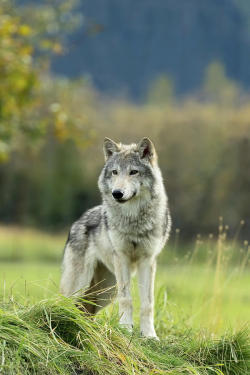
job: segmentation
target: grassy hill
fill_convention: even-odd
[[[4,375],[25,374],[113,374],[170,374],[174,375],[185,374],[206,375],[204,374],[246,375],[250,372],[250,355],[249,338],[247,329],[243,329],[234,334],[228,334],[218,339],[214,339],[202,332],[197,332],[187,328],[178,326],[169,330],[160,332],[161,339],[159,342],[140,338],[137,330],[132,336],[118,327],[118,315],[114,313],[108,316],[104,313],[95,318],[90,318],[81,313],[69,299],[58,297],[52,300],[45,300],[31,306],[24,307],[13,300],[1,307],[0,314],[0,344],[1,356],[0,373]]]

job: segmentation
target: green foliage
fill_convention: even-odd
[[[77,6],[80,0],[46,0],[36,4],[35,2],[29,2],[29,4],[18,8],[18,12],[23,22],[29,25],[33,31],[30,36],[30,41],[39,56],[38,62],[41,56],[47,56],[53,54],[62,54],[67,47],[67,35],[79,27],[82,21],[81,17],[77,11]]]
[[[8,13],[5,6],[6,2],[1,1],[0,6],[0,95],[0,158],[5,156],[10,141],[13,137],[19,126],[21,126],[20,119],[22,116],[22,112],[27,106],[31,104],[33,90],[37,82],[37,73],[32,63],[33,53],[33,48],[29,42],[28,37],[32,31],[28,25],[22,23],[18,17]]]

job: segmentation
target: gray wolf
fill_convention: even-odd
[[[95,313],[110,302],[115,293],[112,286],[117,285],[120,320],[120,324],[131,331],[133,326],[132,313],[132,301],[130,291],[130,281],[132,272],[137,269],[141,304],[140,309],[140,328],[142,336],[157,338],[154,326],[154,283],[156,268],[156,258],[164,246],[169,236],[171,221],[167,198],[153,143],[148,138],[144,138],[137,144],[126,145],[117,143],[105,137],[104,146],[105,164],[99,177],[98,184],[102,197],[102,204],[91,209],[84,213],[81,218],[72,225],[65,248],[63,263],[63,271],[61,281],[61,292],[66,296],[73,295],[87,297],[86,290],[91,287],[96,288],[95,304],[84,305],[90,313]],[[97,292],[98,286],[106,289],[104,295]]]

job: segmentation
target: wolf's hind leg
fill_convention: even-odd
[[[66,246],[64,255],[63,264],[63,271],[60,286],[61,293],[66,296],[77,295],[83,295],[82,289],[86,289],[90,286],[93,276],[96,264],[96,260],[94,256],[90,254],[88,250],[84,251],[77,249],[72,248],[72,246],[68,243]]]
[[[90,287],[85,295],[83,295],[83,301],[82,305],[90,314],[95,314],[101,309],[110,303],[116,294],[116,279],[114,274],[108,270],[108,269],[102,262],[98,261],[94,273],[93,278],[91,282]],[[84,301],[89,301],[93,303],[92,304]]]

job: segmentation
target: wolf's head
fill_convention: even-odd
[[[144,197],[150,199],[153,193],[155,181],[161,179],[161,175],[157,163],[157,157],[153,143],[148,138],[144,138],[137,144],[125,145],[116,143],[109,138],[105,138],[104,145],[105,165],[99,178],[98,185],[103,196],[110,201],[115,202],[118,204],[124,204],[140,197]]]

